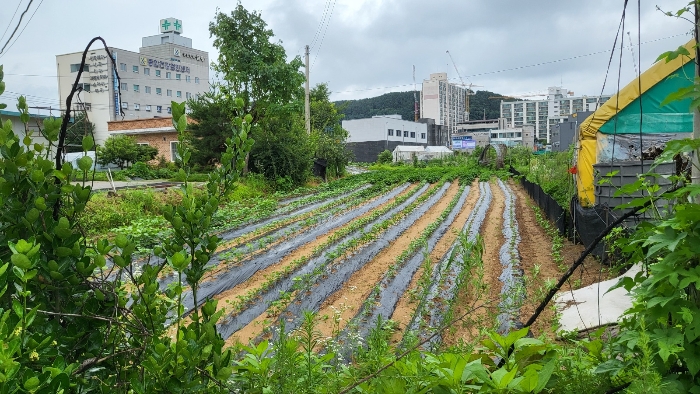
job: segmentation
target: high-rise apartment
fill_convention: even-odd
[[[551,142],[551,127],[564,121],[568,116],[577,112],[594,111],[611,97],[607,95],[599,96],[587,96],[573,97],[573,93],[559,87],[549,87],[547,96],[545,100],[501,101],[500,110],[501,118],[506,118],[507,122],[514,127],[520,127],[526,124],[534,125],[537,138],[542,141]]]
[[[85,109],[90,121],[95,124],[95,139],[98,144],[102,144],[109,135],[107,125],[109,121],[162,117],[167,117],[171,112],[171,101],[181,102],[209,90],[209,57],[207,52],[193,48],[191,39],[181,35],[183,28],[181,19],[167,18],[160,21],[160,35],[142,37],[142,45],[138,52],[109,47],[112,59],[105,49],[94,44],[92,49],[88,52],[81,79],[77,82],[82,89],[79,95],[75,95],[72,103],[73,109]],[[83,51],[56,56],[59,93],[62,110],[65,110],[65,99],[71,92],[77,73],[80,68]]]
[[[466,109],[467,88],[448,82],[447,73],[435,73],[430,75],[430,78],[423,81],[421,93],[420,118],[429,118],[434,119],[436,125],[446,126],[448,135],[453,134],[456,130],[457,124],[468,120]]]

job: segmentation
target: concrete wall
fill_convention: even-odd
[[[392,117],[375,117],[366,119],[344,120],[342,123],[342,127],[349,132],[347,143],[374,141],[381,141],[422,144],[427,146],[427,125],[423,123],[418,123],[399,119]],[[402,132],[398,136],[397,131]]]
[[[363,142],[350,142],[346,143],[346,147],[353,153],[354,157],[352,160],[358,162],[376,162],[379,154],[385,150],[393,151],[398,145],[421,146],[426,146],[424,144],[396,141],[365,141]]]

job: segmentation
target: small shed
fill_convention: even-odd
[[[424,146],[419,146],[397,145],[393,152],[393,161],[396,162],[402,161],[403,162],[412,161],[414,157],[419,158],[420,156],[425,150]]]

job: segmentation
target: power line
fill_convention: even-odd
[[[7,26],[3,33],[3,34],[0,38],[0,42],[3,40],[9,28],[21,5],[23,1],[24,0],[19,0],[19,1],[16,8],[14,13]]]
[[[330,6],[331,0],[327,0],[325,5],[324,8],[322,16],[311,43],[309,48],[313,48],[317,39],[319,36],[326,18],[327,13],[330,8]]]
[[[0,55],[2,54],[9,43],[12,39],[19,28],[21,24],[22,20],[24,16],[29,10],[30,7],[34,0],[29,0],[29,3],[28,3],[26,8],[22,14],[21,14],[18,22],[15,28],[0,51]]]
[[[495,74],[523,69],[572,60],[595,55],[612,52],[614,50],[603,50],[601,51],[593,52],[586,54],[549,61],[499,70],[479,73],[464,77],[471,77]],[[353,90],[338,91],[332,93],[347,93],[386,89],[397,88],[401,87],[412,86],[412,84],[408,83],[399,85],[370,88]],[[638,45],[646,44],[668,39],[686,35],[690,33],[682,33],[674,35],[643,42]],[[459,78],[451,78],[448,80],[456,80]]]
[[[326,25],[319,46],[318,50],[317,50],[311,67],[312,69],[315,64],[316,60],[317,59],[324,41],[330,22],[334,9],[337,0],[334,0],[333,3],[330,13],[326,21]]]
[[[22,34],[33,18],[36,13],[43,3],[44,0],[41,0],[39,4],[32,14],[30,18],[23,28],[20,32],[18,36],[13,42],[8,49],[8,51],[16,44]],[[2,53],[0,53],[0,58],[5,55]],[[8,41],[9,43],[9,38]],[[5,54],[7,53],[6,51]]]

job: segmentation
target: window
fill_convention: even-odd
[[[136,103],[134,105],[134,109],[135,111],[139,111],[140,109],[140,105]]]
[[[181,80],[181,74],[176,74],[176,80]]]
[[[162,89],[160,88],[156,88],[156,94],[158,95],[162,95]]]
[[[179,160],[179,157],[177,149],[178,145],[178,141],[171,141],[170,143],[171,157],[171,161],[175,161]]]
[[[140,90],[140,86],[137,84],[133,84],[133,88],[134,92],[139,92]]]
[[[124,109],[128,109],[128,103],[126,102],[122,102],[121,104],[121,108]]]
[[[166,89],[166,96],[170,96],[168,97],[172,96],[172,90],[168,89],[167,91]]]
[[[388,129],[388,133],[387,131],[388,136],[393,136],[394,134],[393,129]]]
[[[86,92],[90,92],[91,87],[89,83],[79,83],[77,84],[78,88],[82,88],[82,90]]]
[[[70,67],[71,72],[78,72],[80,67],[80,64],[71,64]],[[83,67],[83,71],[85,72],[89,72],[89,65],[85,64]]]
[[[416,133],[414,132],[410,132],[410,138],[414,138],[416,137]]]
[[[189,82],[187,83],[191,82],[191,76],[187,75],[186,76],[186,82]]]
[[[167,113],[170,114],[172,113],[172,111],[171,107],[167,107]]]
[[[171,72],[166,72],[166,79],[171,79]]]
[[[191,98],[191,94],[190,92],[186,92],[186,99],[190,99]]]
[[[128,90],[128,86],[127,83],[121,83],[121,90],[125,91]]]
[[[120,71],[126,71],[126,64],[124,63],[120,63]]]
[[[151,87],[149,86],[145,86],[145,93],[150,94],[151,92]]]
[[[421,139],[426,139],[426,133],[421,133]]]
[[[151,112],[151,105],[146,105],[145,107],[145,111],[147,112]]]
[[[408,131],[404,131],[403,134],[404,137],[408,137],[409,136],[409,132]]]
[[[157,113],[161,113],[162,111],[162,106],[156,106],[156,111]]]
[[[195,77],[195,84],[199,84],[200,82],[200,81],[199,77]]]
[[[132,71],[135,73],[139,73],[139,66],[135,65],[133,66],[132,67]]]
[[[155,70],[155,76],[157,77],[161,77],[161,70]]]
[[[144,67],[144,75],[150,75],[150,68],[148,68]]]
[[[182,97],[182,95],[181,91],[176,91],[176,97]]]
[[[140,146],[149,146],[149,143],[145,142],[137,142],[137,145]]]

